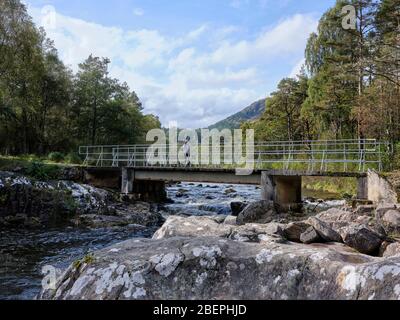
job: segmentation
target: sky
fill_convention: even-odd
[[[275,90],[278,83],[283,77],[295,77],[304,62],[304,51],[309,34],[317,29],[318,21],[322,14],[334,4],[335,0],[108,0],[25,0],[29,13],[37,25],[44,27],[49,38],[53,39],[62,59],[74,72],[90,54],[111,59],[110,75],[126,82],[138,95],[143,104],[145,113],[152,113],[158,116],[165,127],[173,120],[182,128],[199,128],[206,127],[239,111],[259,99],[266,97]]]

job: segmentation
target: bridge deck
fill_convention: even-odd
[[[269,176],[291,178],[295,178],[304,176],[327,177],[349,177],[358,178],[365,177],[367,173],[355,172],[299,171],[287,170],[255,170],[249,175],[237,175],[235,169],[209,168],[182,167],[174,168],[142,167],[87,167],[86,171],[89,175],[98,176],[102,176],[107,180],[118,178],[124,176],[123,169],[126,168],[128,172],[129,170],[133,180],[140,181],[157,181],[180,182],[211,183],[233,184],[256,185],[262,184],[262,172],[264,172]]]

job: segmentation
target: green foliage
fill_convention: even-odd
[[[110,77],[108,73],[109,59],[91,56],[79,65],[79,69],[76,75],[61,61],[52,41],[48,39],[43,29],[37,29],[28,14],[25,5],[19,0],[1,0],[0,5],[0,153],[8,155],[35,154],[45,155],[55,150],[65,154],[76,150],[80,144],[118,144],[142,142],[147,130],[161,127],[157,117],[143,114],[141,103],[135,92],[124,83]],[[69,162],[77,162],[77,157],[69,157]],[[62,161],[58,155],[53,161]]]
[[[400,2],[396,0],[338,0],[335,5],[321,17],[317,32],[310,35],[305,52],[305,60],[308,73],[302,72],[296,79],[284,79],[279,83],[278,88],[267,100],[265,112],[259,120],[246,123],[241,128],[255,128],[257,140],[324,139],[339,139],[372,138],[389,142],[393,145],[400,141],[400,83],[399,79],[400,61],[399,33],[400,27]],[[345,30],[342,26],[342,7],[348,4],[355,6],[357,14],[356,29]],[[400,166],[400,162],[397,158],[400,150],[391,150],[387,148],[382,157],[386,168],[393,169]]]
[[[65,162],[69,163],[70,164],[81,164],[82,162],[82,160],[80,156],[75,152],[69,152],[65,157]]]
[[[60,152],[52,152],[48,155],[48,159],[51,161],[56,162],[60,162],[64,161],[64,154]]]
[[[59,177],[60,171],[60,167],[53,165],[49,165],[37,162],[33,162],[29,164],[30,165],[26,168],[25,172],[27,175],[35,179],[42,180],[49,180],[56,179]]]

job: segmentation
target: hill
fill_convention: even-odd
[[[219,130],[226,129],[238,129],[243,122],[251,120],[255,120],[261,116],[265,109],[265,98],[255,102],[241,111],[223,120],[222,120],[215,124],[208,127],[211,130],[215,128]]]

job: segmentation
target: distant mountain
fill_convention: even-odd
[[[246,121],[258,119],[262,115],[265,110],[265,98],[252,104],[241,111],[207,128],[211,130],[215,128],[219,130],[226,129],[236,129],[240,128],[241,124]]]

